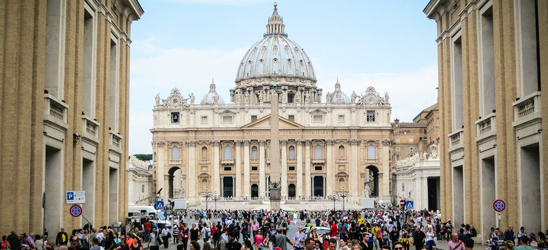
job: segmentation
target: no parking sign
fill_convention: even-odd
[[[500,199],[496,200],[493,204],[493,207],[496,212],[501,212],[505,210],[506,205],[504,201]]]
[[[76,204],[72,206],[71,207],[69,211],[70,213],[73,217],[78,217],[82,214],[82,210],[83,211],[81,206]]]

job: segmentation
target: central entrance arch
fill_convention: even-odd
[[[371,192],[370,198],[371,197],[378,197],[379,195],[379,171],[377,167],[372,165],[366,167],[366,174],[367,174],[364,186],[365,189],[365,185],[369,185]]]
[[[182,178],[180,178],[181,180],[176,180],[176,177],[181,177],[182,175],[182,170],[178,167],[174,166],[169,169],[168,174],[169,174],[168,181],[168,188],[169,188],[168,192],[168,196],[170,199],[175,197],[182,191]]]
[[[252,198],[256,198],[260,195],[258,195],[259,191],[258,190],[258,186],[257,184],[253,184],[251,187],[251,196]]]
[[[313,179],[313,195],[315,196],[319,196],[323,197],[324,195],[324,177],[322,176],[314,176]]]
[[[296,188],[294,184],[290,184],[288,187],[288,196],[292,198],[295,198],[296,196]]]

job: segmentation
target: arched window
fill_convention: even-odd
[[[231,160],[232,158],[232,148],[230,146],[226,146],[224,150],[224,160]]]
[[[369,145],[368,148],[368,159],[376,159],[375,154],[375,147],[373,145]]]
[[[345,159],[345,148],[342,144],[340,147],[339,145],[339,158],[343,159],[344,157]]]
[[[294,160],[295,158],[295,148],[294,146],[290,146],[289,149],[289,158],[290,160]]]
[[[258,147],[254,146],[252,148],[252,158],[253,160],[257,160],[258,158],[258,153],[257,148]]]
[[[320,145],[316,145],[315,148],[315,150],[314,159],[322,159],[322,147]]]
[[[171,159],[173,160],[177,160],[181,159],[179,157],[179,150],[177,146],[174,146],[172,149],[172,153],[171,157],[172,155]]]
[[[203,160],[207,160],[208,156],[207,155],[207,151],[208,151],[207,147],[202,147],[201,152],[201,157]]]

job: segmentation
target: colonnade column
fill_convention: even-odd
[[[187,175],[188,185],[187,196],[190,198],[194,198],[196,197],[195,184],[196,175],[195,173],[196,169],[195,150],[197,141],[187,141],[186,143],[188,150],[188,165],[187,163],[188,171]]]
[[[389,199],[390,199],[390,191],[389,193],[390,187],[390,166],[389,168],[390,157],[389,153],[390,141],[388,140],[383,140],[382,143],[382,170],[383,174],[382,183],[383,186],[381,194],[384,200]]]
[[[360,198],[359,189],[358,179],[359,175],[359,171],[358,169],[360,165],[359,162],[358,148],[359,140],[357,139],[351,139],[350,138],[349,143],[351,146],[351,154],[350,173],[351,185],[350,189],[352,193],[350,195],[355,201],[359,196]]]
[[[326,152],[327,150],[326,159],[326,166],[327,170],[326,183],[326,196],[333,195],[333,181],[335,177],[334,175],[333,166],[333,152],[332,150],[334,142],[332,139],[327,139],[326,142]]]
[[[266,196],[265,193],[265,168],[266,162],[265,151],[265,147],[266,141],[264,140],[259,140],[259,146],[260,144],[259,151],[259,196]]]
[[[243,141],[244,145],[244,183],[243,181],[244,189],[244,196],[251,197],[250,188],[251,184],[250,183],[250,157],[249,148],[250,142],[249,140],[245,140]]]
[[[311,168],[311,160],[310,154],[311,140],[306,140],[305,143],[305,158],[304,156],[305,162],[305,182],[306,180],[305,187],[305,195],[307,196],[311,196]]]
[[[236,176],[234,180],[236,186],[235,187],[235,197],[242,197],[242,188],[241,171],[242,173],[241,164],[241,145],[242,141],[241,140],[237,140],[236,142],[235,140],[236,151],[235,164],[236,172]]]
[[[213,192],[218,192],[216,193],[221,194],[220,189],[220,147],[220,142],[221,141],[217,140],[212,141],[212,142],[214,150],[214,154],[213,161],[214,161],[213,168],[214,168],[213,175]]]
[[[287,171],[288,171],[287,160],[287,140],[280,140],[281,150],[281,177],[282,175],[281,182],[281,196],[283,197],[285,196],[287,200],[288,192]],[[270,159],[273,160],[277,160],[275,159]]]
[[[303,195],[302,188],[303,190],[303,187],[302,182],[303,184],[302,175],[303,174],[302,167],[302,159],[303,161],[302,154],[302,141],[300,140],[296,140],[297,148],[297,158],[296,156],[297,162],[297,178],[296,193],[296,197],[299,197]]]

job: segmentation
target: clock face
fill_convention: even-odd
[[[373,104],[374,103],[376,99],[374,95],[372,94],[370,94],[365,97],[365,101],[369,104]]]
[[[178,99],[174,98],[176,99],[173,99],[173,103],[176,103],[174,104],[178,103]]]

